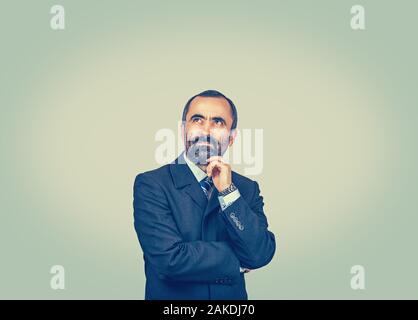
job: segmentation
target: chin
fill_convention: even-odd
[[[196,148],[191,147],[187,152],[187,156],[191,161],[197,165],[207,165],[208,161],[209,158],[213,156],[217,155],[216,152],[212,151],[214,149],[209,149],[208,151],[205,147],[204,151],[202,147],[202,149]]]

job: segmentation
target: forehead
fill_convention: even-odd
[[[213,117],[219,116],[227,120],[232,120],[232,111],[230,106],[228,102],[225,98],[221,97],[202,97],[198,96],[192,101],[189,107],[186,117],[188,120],[192,115],[196,114],[200,114],[204,116]]]

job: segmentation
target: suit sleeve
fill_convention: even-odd
[[[141,247],[147,260],[157,271],[161,279],[172,281],[203,282],[208,283],[223,283],[227,284],[234,283],[239,276],[239,261],[231,247],[227,242],[209,241],[196,241],[186,242],[182,239],[162,188],[147,176],[141,174],[136,177],[134,185],[134,224]]]
[[[253,269],[259,268],[269,263],[273,257],[276,249],[275,237],[273,233],[268,230],[268,222],[263,210],[264,203],[263,198],[260,194],[258,183],[254,181],[254,190],[252,198],[248,202],[241,196],[225,209],[222,213],[233,248],[240,262],[242,267]]]

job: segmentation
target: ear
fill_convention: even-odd
[[[234,143],[237,133],[236,129],[231,129],[231,131],[229,137],[229,146],[230,146]]]

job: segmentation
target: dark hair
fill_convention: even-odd
[[[231,126],[231,130],[236,128],[237,126],[237,120],[238,120],[237,116],[237,112],[236,108],[234,104],[230,99],[220,92],[215,90],[207,90],[195,95],[188,100],[184,108],[182,117],[182,121],[185,122],[186,120],[186,116],[189,109],[190,105],[194,98],[199,97],[197,96],[204,97],[219,97],[223,98],[227,100],[230,106],[232,113],[233,118],[233,122]]]

